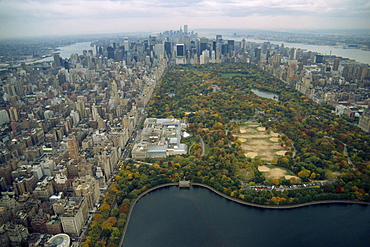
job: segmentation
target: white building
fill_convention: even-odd
[[[155,158],[162,158],[167,157],[173,155],[179,155],[187,153],[187,144],[180,143],[182,134],[182,130],[186,128],[186,123],[181,121],[177,119],[165,119],[147,118],[144,123],[144,127],[141,134],[141,138],[140,142],[135,144],[132,150],[132,156],[134,159]]]

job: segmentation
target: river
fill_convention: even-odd
[[[327,55],[334,55],[340,57],[352,59],[356,61],[361,63],[370,64],[370,51],[366,51],[359,49],[344,49],[341,47],[330,46],[320,45],[313,45],[298,43],[293,43],[282,41],[261,40],[257,39],[253,39],[245,38],[246,41],[258,43],[270,42],[272,44],[279,45],[284,44],[285,47],[294,48],[298,48],[309,51],[316,52],[320,54]],[[239,37],[227,36],[223,35],[223,38],[226,39],[240,41],[244,38],[243,37]],[[206,34],[205,36],[209,38],[215,38],[214,34]]]
[[[91,42],[82,42],[80,43],[76,43],[68,46],[58,47],[58,51],[57,51],[63,59],[68,58],[70,58],[70,55],[74,53],[81,55],[83,54],[83,50],[93,50],[94,55],[95,54],[94,47],[92,47],[90,46]],[[38,62],[46,62],[53,61],[53,56],[51,56],[33,62],[33,63]]]
[[[370,233],[370,207],[358,205],[318,205],[292,209],[262,209],[241,205],[219,196],[204,187],[192,187],[188,189],[179,189],[175,185],[150,192],[138,201],[133,210],[123,243],[123,247],[139,247],[143,246],[158,247],[208,247],[226,246],[233,247],[244,246],[257,247],[270,246],[338,246],[368,246]]]

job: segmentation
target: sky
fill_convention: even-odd
[[[190,30],[201,29],[260,29],[265,30],[286,29],[370,29],[370,0],[364,0],[34,0],[33,0],[0,0],[0,38],[7,38],[58,35],[93,34],[116,33],[149,32],[161,32],[167,30],[179,30],[179,26],[188,25]]]

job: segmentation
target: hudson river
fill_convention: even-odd
[[[369,246],[370,240],[370,207],[352,204],[348,205],[337,204],[327,205],[318,205],[292,209],[262,209],[241,205],[219,196],[206,188],[194,187],[187,189],[179,189],[175,185],[150,192],[138,201],[134,208],[123,243],[124,247],[208,247],[227,246],[231,247],[246,246],[250,247],[273,246],[295,247],[312,246],[325,246],[346,247],[351,246],[362,247]]]

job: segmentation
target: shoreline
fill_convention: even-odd
[[[244,205],[249,206],[260,208],[269,209],[290,209],[304,207],[313,205],[328,204],[355,204],[366,205],[366,206],[370,205],[370,202],[359,201],[343,200],[328,200],[314,201],[303,203],[287,205],[270,205],[258,204],[241,200],[241,199],[229,196],[219,191],[208,185],[203,184],[199,183],[191,183],[191,185],[197,186],[209,189],[220,196],[224,197],[224,198]]]
[[[224,198],[235,202],[244,205],[249,206],[266,209],[291,209],[309,206],[313,205],[332,204],[356,204],[368,206],[370,205],[370,202],[359,201],[343,200],[336,200],[314,201],[304,203],[289,205],[265,205],[248,202],[242,200],[234,197],[229,196],[219,191],[208,185],[200,183],[190,183],[191,186],[196,186],[205,188],[210,190],[220,196]],[[127,217],[126,222],[123,228],[122,233],[121,240],[118,246],[123,246],[123,242],[127,229],[132,212],[136,204],[142,197],[151,192],[155,190],[167,187],[174,186],[178,186],[178,183],[168,183],[160,185],[150,188],[143,192],[136,198],[131,201],[129,208],[127,212]]]

